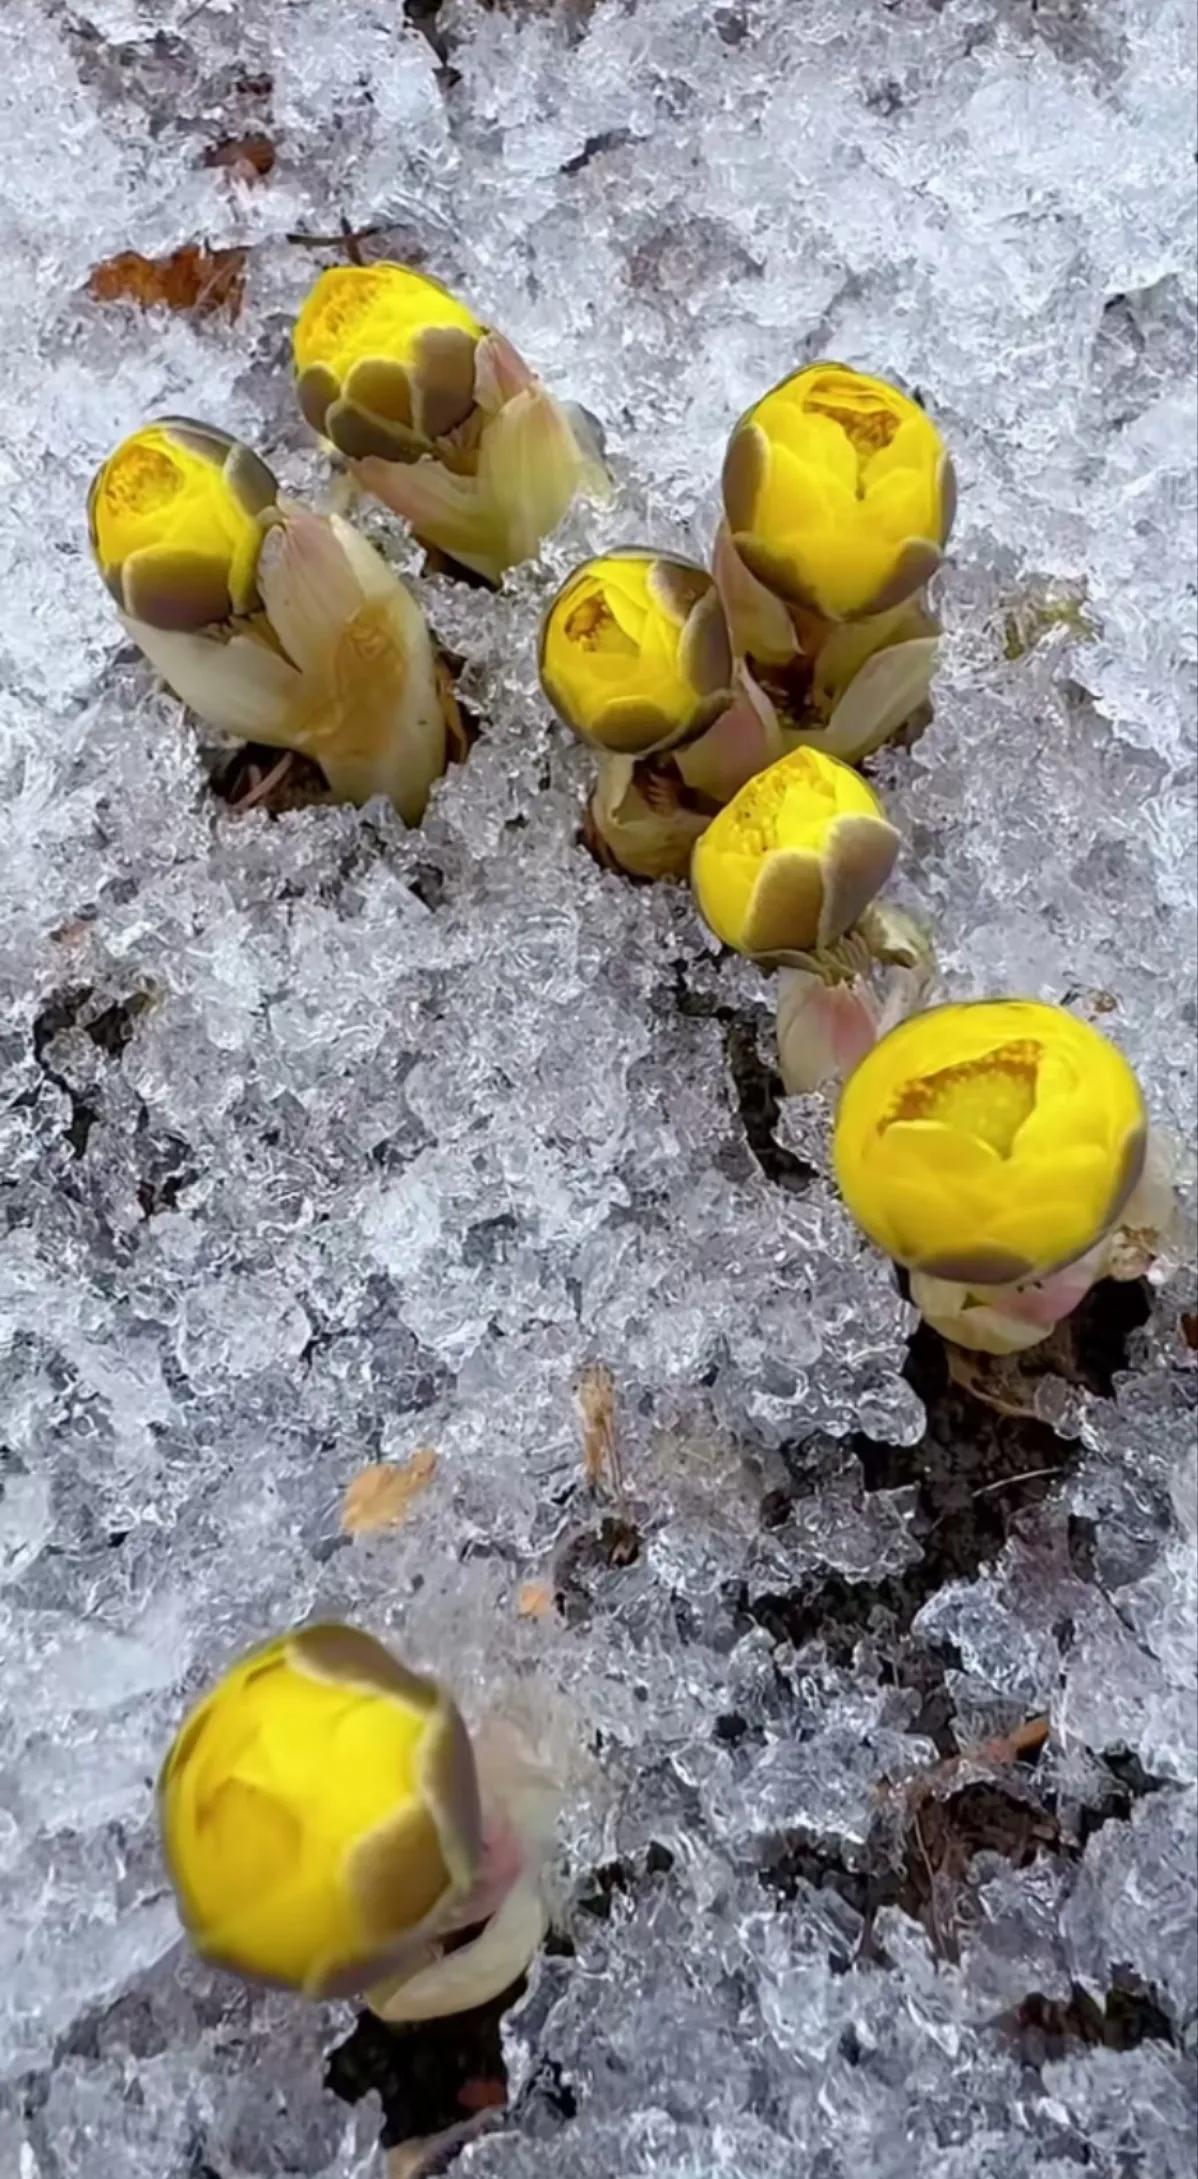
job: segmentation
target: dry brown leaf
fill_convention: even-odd
[[[207,316],[224,311],[232,322],[238,318],[244,301],[246,253],[244,249],[210,250],[201,244],[187,244],[167,256],[152,259],[132,251],[120,253],[93,268],[88,281],[88,291],[96,302],[125,302],[145,310],[161,305],[175,312]]]
[[[347,1486],[342,1508],[342,1528],[349,1535],[367,1534],[403,1524],[414,1501],[431,1485],[438,1466],[438,1455],[432,1448],[418,1448],[405,1462],[375,1464],[360,1471]]]
[[[516,1604],[517,1616],[526,1619],[543,1619],[553,1610],[555,1592],[552,1582],[545,1580],[530,1580],[523,1583],[517,1593]]]
[[[884,1781],[879,1797],[888,1798],[894,1789],[908,1805],[917,1806],[945,1788],[964,1765],[985,1764],[997,1768],[1013,1766],[1021,1757],[1035,1753],[1047,1743],[1051,1730],[1048,1716],[1038,1716],[1028,1720],[1008,1734],[961,1748],[958,1754],[947,1757],[914,1774],[893,1789]]]
[[[78,916],[68,920],[50,932],[52,942],[70,947],[80,944],[88,935],[92,927],[92,919],[87,916]]]
[[[579,1380],[577,1392],[583,1429],[583,1462],[586,1481],[595,1491],[610,1483],[618,1497],[623,1494],[614,1426],[615,1401],[614,1386],[610,1371],[601,1363],[589,1364]]]
[[[463,763],[469,754],[470,742],[457,698],[453,674],[444,658],[437,654],[434,663],[435,678],[444,716],[450,761]]]
[[[975,1751],[964,1751],[968,1755],[997,1764],[1012,1764],[1022,1756],[1038,1751],[1048,1742],[1051,1721],[1043,1714],[1028,1720],[1009,1734],[985,1742]]]
[[[262,132],[253,132],[239,138],[224,139],[205,150],[202,163],[206,168],[223,168],[232,172],[237,178],[248,181],[266,178],[276,163],[276,151],[271,139]]]
[[[462,2108],[472,2113],[503,2109],[507,2102],[507,2091],[505,2081],[498,2077],[475,2077],[464,2083],[458,2094],[458,2101]]]

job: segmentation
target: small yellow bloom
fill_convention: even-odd
[[[724,612],[713,578],[695,564],[646,551],[629,551],[589,560],[574,570],[550,604],[542,625],[539,665],[543,690],[560,717],[584,740],[614,755],[641,756],[669,749],[704,733],[733,702],[733,658]]]
[[[438,281],[404,266],[381,264],[329,268],[315,281],[294,328],[293,345],[300,403],[308,422],[347,455],[377,454],[388,460],[415,460],[431,443],[466,422],[474,403],[475,352],[487,329]]]
[[[882,613],[919,591],[937,569],[952,523],[956,497],[952,469],[939,433],[920,407],[888,383],[836,363],[820,361],[787,378],[745,413],[731,437],[722,474],[725,510],[735,550],[754,575],[778,597],[835,621]]]
[[[715,934],[742,953],[779,959],[828,946],[850,929],[877,894],[893,868],[900,842],[874,793],[851,768],[808,747],[799,747],[749,780],[713,820],[695,847],[690,878],[701,913]]]
[[[244,1975],[319,1995],[351,1991],[398,1967],[406,1954],[422,1966],[429,1936],[476,1881],[482,1849],[478,1790],[469,1739],[454,1704],[436,1683],[407,1671],[373,1638],[348,1626],[320,1625],[289,1634],[244,1657],[186,1719],[166,1760],[159,1783],[159,1809],[167,1861],[190,1935],[204,1957]]]
[[[118,605],[133,618],[165,630],[194,629],[254,612],[258,604],[257,565],[265,530],[263,519],[277,504],[277,486],[273,475],[250,449],[213,428],[187,419],[165,418],[144,427],[125,440],[105,462],[93,483],[89,501],[90,538],[100,570]]]
[[[1114,1224],[1141,1172],[1147,1119],[1139,1086],[1125,1059],[1098,1031],[1056,1006],[1015,999],[948,1005],[915,1015],[882,1039],[851,1075],[840,1100],[835,1139],[836,1172],[846,1202],[861,1226],[892,1257],[916,1271],[973,1288],[1043,1277],[1079,1259]]]
[[[602,492],[607,483],[588,419],[554,400],[503,336],[485,327],[439,282],[397,263],[332,268],[319,277],[301,309],[293,338],[299,400],[307,421],[349,461],[360,484],[409,521],[416,536],[496,583],[507,568],[531,557],[580,489]]]
[[[356,802],[387,794],[408,823],[417,824],[446,761],[446,700],[430,635],[417,603],[380,555],[347,523],[277,500],[274,477],[249,449],[211,427],[166,418],[135,433],[103,464],[88,502],[93,551],[129,634],[179,697],[220,733],[302,751],[319,763],[335,796]]]

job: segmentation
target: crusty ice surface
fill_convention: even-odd
[[[5,0],[0,28],[3,428],[0,438],[0,1630],[1,2173],[24,2179],[365,2179],[379,2118],[324,2091],[321,2063],[352,2017],[238,1989],[183,1952],[153,1833],[151,1778],[185,1702],[236,1648],[310,1612],[356,1616],[453,1680],[471,1714],[514,1703],[543,1723],[568,1784],[556,1883],[575,1953],[546,1960],[508,2030],[514,2118],[461,2157],[462,2179],[1076,2179],[1171,2179],[1192,2172],[1195,1991],[1194,1477],[1183,1272],[1166,1279],[1107,1391],[1043,1381],[1040,1424],[997,1423],[997,1487],[963,1440],[960,1503],[925,1497],[924,1406],[903,1373],[911,1315],[833,1197],[818,1106],[763,1107],[769,995],[755,970],[717,956],[682,891],[601,875],[575,839],[587,762],[546,716],[533,666],[537,612],[573,557],[617,539],[707,551],[724,440],[741,407],[800,360],[829,352],[917,387],[954,447],[962,489],[934,729],[875,767],[907,839],[898,896],[936,922],[947,991],[1064,998],[1119,1038],[1166,1128],[1192,1129],[1194,510],[1193,15],[1187,0],[585,0],[423,9],[435,47],[394,0]],[[619,489],[495,596],[414,577],[484,734],[412,836],[382,807],[236,817],[211,795],[193,729],[128,648],[86,553],[83,500],[96,461],[148,413],[191,412],[251,438],[295,490],[325,489],[287,383],[293,312],[341,220],[447,279],[606,426]],[[156,255],[195,238],[249,248],[246,308],[235,327],[89,301],[89,269],[123,248]],[[608,1566],[582,1479],[574,1384],[592,1363],[611,1370],[638,1559]],[[339,1506],[356,1471],[429,1445],[437,1475],[402,1529],[350,1544]],[[994,1825],[931,1880],[945,1796],[963,1787],[1031,1811],[1018,1855]],[[1122,1990],[1133,2031],[1033,2036],[1012,2021],[1031,1996],[1107,2020]],[[943,1759],[1041,1713],[1053,1729],[1037,1767]],[[209,147],[255,129],[276,143],[275,171],[253,186],[202,162]],[[521,1585],[548,1579],[563,1610],[520,1616]],[[405,570],[420,561],[387,516],[368,523]]]

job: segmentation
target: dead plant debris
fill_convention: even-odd
[[[430,1487],[440,1462],[433,1448],[420,1447],[404,1462],[376,1464],[365,1468],[352,1478],[344,1497],[341,1517],[343,1530],[350,1535],[363,1535],[402,1525],[416,1500]]]
[[[233,323],[239,318],[244,301],[247,252],[243,249],[210,249],[201,243],[189,243],[163,257],[151,258],[134,251],[121,252],[95,266],[88,278],[88,292],[95,302],[130,304],[143,311],[162,306],[175,313],[206,317],[223,313]]]

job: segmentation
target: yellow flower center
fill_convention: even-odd
[[[869,408],[851,408],[842,406],[832,399],[823,399],[814,393],[806,403],[809,410],[827,417],[841,428],[857,455],[859,469],[858,496],[864,496],[864,471],[871,459],[890,444],[899,428],[900,419],[897,414],[880,406]]]
[[[593,594],[579,603],[570,613],[565,624],[565,634],[571,643],[588,652],[601,651],[635,656],[639,647],[629,634],[621,628],[605,598]]]
[[[821,847],[829,826],[840,812],[835,779],[817,763],[807,761],[810,752],[800,748],[786,760],[768,767],[745,785],[723,813],[721,846],[727,851],[759,859],[780,848],[796,849]]]
[[[125,448],[123,458],[109,464],[104,481],[104,495],[107,513],[116,524],[125,518],[140,520],[163,509],[183,491],[184,479],[178,464],[160,447],[133,439]]]
[[[300,312],[293,335],[296,367],[301,373],[313,364],[325,364],[343,381],[356,361],[381,358],[404,365],[415,361],[421,336],[431,328],[455,329],[478,341],[485,330],[470,310],[438,282],[407,267],[387,262],[369,265],[331,267],[316,281]]]
[[[903,1085],[882,1125],[883,1130],[894,1122],[930,1120],[987,1144],[1003,1159],[1010,1156],[1021,1128],[1035,1107],[1039,1066],[1044,1055],[1042,1044],[1027,1038],[1008,1043],[976,1059],[949,1066]]]

